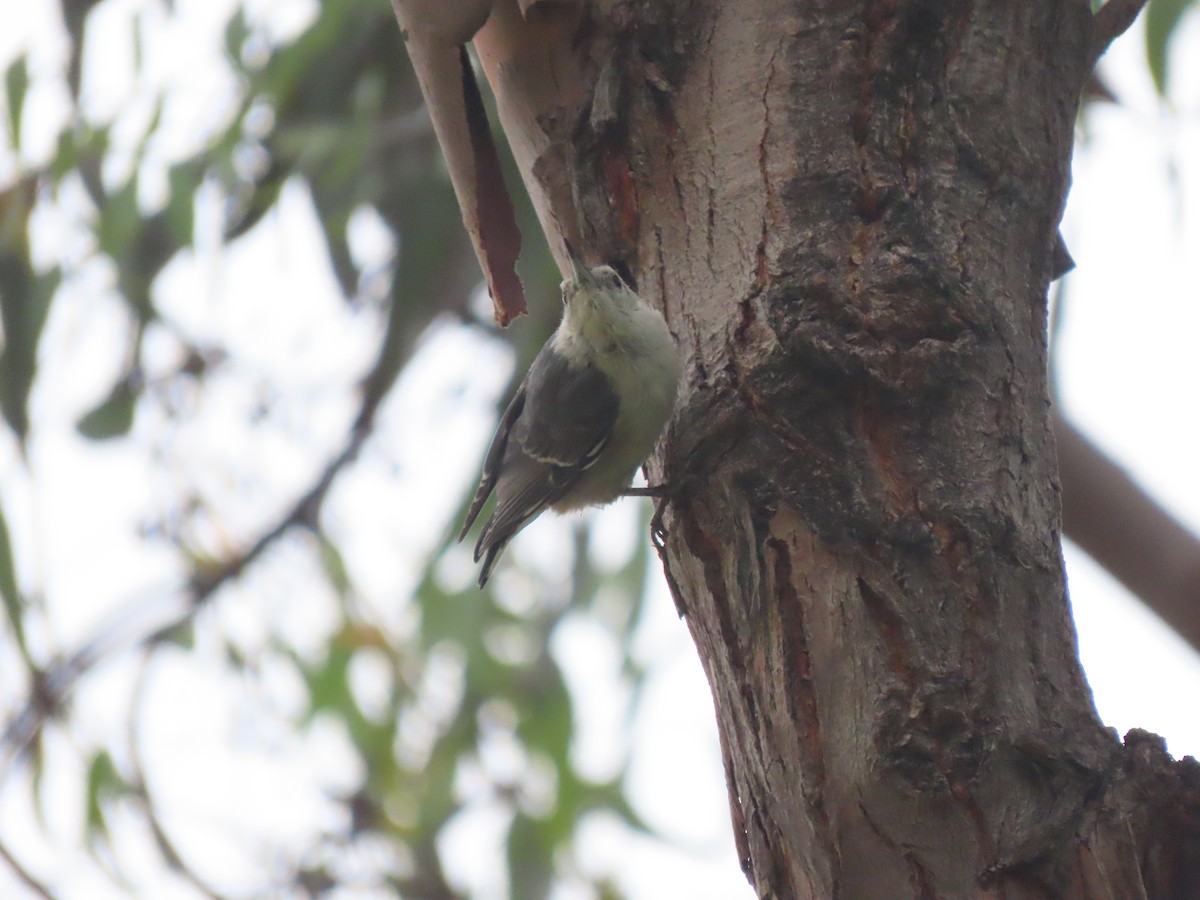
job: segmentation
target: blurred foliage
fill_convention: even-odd
[[[250,893],[287,892],[309,897],[333,892],[348,879],[342,859],[352,847],[379,840],[393,851],[365,879],[407,897],[453,897],[438,842],[473,799],[459,785],[468,770],[489,780],[484,793],[508,812],[506,847],[510,897],[541,898],[566,879],[606,898],[620,895],[611,878],[582,875],[573,853],[581,820],[604,809],[638,832],[648,830],[623,792],[624,770],[599,783],[582,775],[571,752],[580,711],[548,644],[565,617],[616,597],[626,613],[604,619],[623,651],[622,674],[638,689],[644,675],[630,651],[630,634],[640,616],[650,555],[644,539],[618,572],[600,575],[577,547],[570,597],[523,572],[515,589],[548,598],[515,607],[512,582],[497,576],[487,592],[447,587],[439,569],[454,552],[439,544],[410,594],[394,601],[413,610],[411,633],[385,628],[367,612],[339,539],[324,528],[321,508],[332,484],[354,468],[383,401],[434,320],[449,316],[490,335],[491,323],[476,319],[469,301],[480,275],[388,4],[363,0],[325,0],[298,34],[278,43],[246,7],[236,7],[224,28],[224,54],[237,86],[231,115],[201,148],[166,165],[164,194],[148,203],[140,173],[171,110],[171,97],[158,96],[128,159],[115,159],[117,121],[95,121],[84,98],[90,23],[112,0],[58,0],[68,51],[59,76],[70,106],[45,161],[17,165],[0,187],[0,414],[22,467],[38,437],[29,402],[46,373],[72,364],[38,351],[62,287],[97,260],[107,264],[129,324],[122,366],[75,425],[98,454],[127,438],[139,425],[183,434],[188,413],[174,398],[205,390],[240,364],[228,349],[190,338],[162,310],[155,288],[163,269],[198,245],[197,195],[208,190],[224,208],[223,241],[235,245],[276,208],[285,184],[302,183],[316,209],[330,268],[349,308],[377,305],[384,338],[360,385],[359,409],[344,445],[304,494],[245,545],[216,552],[194,536],[209,511],[186,484],[144,540],[169,539],[185,576],[182,594],[161,601],[186,610],[165,625],[137,626],[138,616],[122,617],[72,651],[50,643],[38,590],[48,573],[18,572],[21,518],[0,505],[0,589],[7,626],[2,653],[15,657],[27,688],[23,706],[11,712],[0,747],[6,761],[22,753],[36,796],[45,784],[47,731],[74,725],[71,699],[102,663],[136,646],[148,654],[193,654],[217,641],[230,667],[253,682],[263,662],[219,631],[219,619],[193,620],[225,589],[258,574],[253,590],[276,573],[263,559],[277,543],[303,547],[335,599],[339,617],[327,646],[314,655],[273,634],[269,650],[289,665],[304,688],[304,709],[290,724],[298,733],[332,719],[347,735],[361,773],[357,786],[338,799],[346,824],[321,833],[287,873],[270,872]],[[209,895],[216,873],[204,872],[156,811],[147,774],[130,748],[76,738],[83,844],[116,883],[125,885],[116,823],[141,815],[165,866]],[[523,271],[538,320],[512,330],[521,373],[557,317],[554,270],[530,208],[517,210],[527,246]],[[40,206],[82,204],[87,250],[36,257],[29,234]],[[30,58],[22,53],[4,69],[5,127],[12,158],[23,159],[35,83]],[[1149,0],[1146,35],[1148,65],[1161,94],[1168,86],[1168,50],[1191,0]],[[361,271],[350,245],[351,218],[365,208],[379,215],[400,248],[386,273]],[[174,372],[147,377],[145,338],[158,326],[184,344]],[[386,673],[386,702],[367,710],[356,695],[353,672],[363,659]],[[521,764],[502,776],[481,763],[488,745],[507,746]],[[36,892],[39,879],[0,838],[7,864]],[[131,700],[130,745],[137,745],[139,703]],[[430,532],[450,533],[453,521],[430,522]],[[383,275],[387,286],[377,297],[371,286]]]
[[[271,648],[294,669],[306,690],[306,708],[291,724],[300,732],[319,720],[340,722],[364,773],[358,787],[339,799],[347,826],[324,834],[292,871],[250,890],[257,894],[280,888],[315,897],[340,885],[339,853],[367,838],[385,841],[398,864],[377,866],[375,883],[411,897],[456,897],[443,870],[438,838],[470,800],[458,786],[465,766],[477,769],[484,744],[502,739],[523,761],[518,771],[490,784],[487,793],[508,809],[507,860],[511,897],[542,898],[564,877],[589,883],[598,896],[617,896],[611,879],[590,882],[571,860],[580,819],[596,809],[608,810],[639,831],[647,830],[622,791],[623,770],[600,784],[580,774],[572,757],[577,703],[548,647],[563,617],[588,607],[602,586],[629,610],[613,629],[625,653],[624,673],[636,683],[642,674],[628,650],[650,562],[644,541],[618,574],[602,577],[578,553],[574,594],[513,609],[491,591],[449,590],[437,574],[444,549],[435,551],[411,596],[394,598],[414,610],[412,634],[389,632],[364,611],[344,551],[322,525],[321,508],[332,482],[352,469],[385,397],[434,319],[451,316],[490,335],[493,326],[475,318],[468,300],[480,278],[390,7],[366,0],[326,0],[297,36],[277,44],[244,7],[235,10],[225,27],[225,56],[239,91],[231,118],[199,150],[166,166],[165,195],[148,204],[141,172],[172,105],[170,96],[158,96],[128,162],[113,162],[117,121],[95,121],[86,102],[89,25],[106,0],[59,0],[69,52],[59,77],[72,104],[46,161],[19,168],[0,189],[0,413],[23,461],[38,437],[29,401],[44,373],[71,363],[39,353],[39,343],[63,284],[92,262],[105,261],[130,324],[120,372],[75,424],[81,437],[112,447],[139,426],[181,431],[189,413],[169,398],[203,390],[239,363],[227,349],[189,338],[161,308],[155,285],[168,264],[197,246],[197,192],[215,192],[225,211],[223,241],[239,242],[275,208],[285,183],[302,182],[315,204],[331,269],[349,306],[377,305],[385,330],[378,357],[361,383],[360,407],[344,446],[304,496],[247,545],[215,554],[190,536],[205,510],[186,486],[145,539],[169,538],[186,576],[179,618],[132,633],[122,620],[72,652],[26,641],[31,618],[41,623],[38,602],[21,587],[46,581],[45,573],[18,573],[10,532],[14,520],[0,508],[0,586],[10,641],[24,661],[28,697],[7,723],[3,749],[10,758],[22,753],[39,791],[44,734],[50,726],[72,728],[72,698],[101,663],[134,647],[147,653],[194,654],[199,627],[220,629],[213,620],[193,621],[221,590],[249,576],[274,544],[299,535],[336,599],[340,619],[323,653],[302,652],[275,634]],[[140,762],[128,750],[80,738],[77,747],[85,845],[102,867],[123,885],[114,810],[145,817],[164,865],[209,894],[211,879],[159,818]],[[518,212],[527,241],[524,278],[544,318],[514,330],[520,373],[557,317],[556,276],[531,209]],[[34,258],[30,222],[40,204],[54,206],[74,190],[90,240],[83,254]],[[381,300],[366,288],[379,274],[359,270],[347,236],[352,215],[372,209],[394,234],[398,247]],[[22,54],[4,74],[8,143],[17,159],[28,135],[29,60]],[[361,657],[385,661],[387,703],[367,713],[356,696],[351,671]],[[173,373],[147,377],[145,338],[158,326],[184,344]],[[229,666],[253,679],[261,662],[219,634]],[[39,878],[6,849],[7,860],[36,892]],[[137,746],[138,702],[131,701],[130,744]],[[525,591],[544,590],[532,573]],[[431,525],[448,533],[451,521]]]
[[[1166,98],[1168,86],[1168,54],[1172,40],[1178,33],[1180,23],[1185,13],[1195,5],[1195,0],[1149,0],[1143,14],[1145,21],[1145,45],[1148,66],[1153,80],[1160,97]]]

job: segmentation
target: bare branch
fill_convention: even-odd
[[[165,623],[147,630],[144,621],[150,604],[159,613],[162,601],[156,596],[151,604],[142,601],[120,612],[76,651],[41,672],[23,709],[11,719],[0,738],[0,748],[7,754],[3,768],[20,758],[48,719],[64,708],[77,683],[99,663],[128,648],[149,648],[169,639],[175,631],[191,622],[221,586],[237,578],[282,536],[296,526],[314,526],[324,499],[339,473],[354,459],[373,430],[376,411],[394,380],[399,367],[395,355],[397,348],[386,342],[370,373],[363,380],[359,410],[342,450],[327,465],[315,483],[282,516],[247,549],[215,569],[193,577],[180,601],[184,610]]]
[[[1122,469],[1088,441],[1083,434],[1056,413],[1054,427],[1059,456],[1065,533],[1200,652],[1200,541],[1156,504]]]
[[[147,647],[140,662],[127,721],[127,738],[133,777],[133,789],[142,806],[157,847],[172,870],[210,900],[227,900],[224,896],[210,886],[187,864],[167,833],[158,814],[156,805],[151,795],[142,760],[137,731],[137,723],[147,684],[151,650]]]
[[[9,723],[0,739],[0,748],[7,750],[13,760],[22,756],[45,722],[64,706],[78,682],[101,662],[132,646],[144,649],[170,639],[171,635],[194,619],[220,587],[238,577],[281,537],[295,526],[314,523],[323,500],[336,477],[357,454],[370,429],[369,425],[355,428],[343,449],[327,466],[318,480],[278,521],[246,550],[214,570],[194,577],[183,599],[184,611],[166,623],[135,637],[130,636],[129,622],[145,614],[145,603],[139,603],[137,609],[121,611],[94,636],[72,654],[48,668],[39,680],[40,689],[34,691],[23,709]]]
[[[54,900],[54,896],[50,889],[30,873],[12,854],[4,844],[0,842],[0,855],[13,871],[21,882],[33,892],[46,900]]]
[[[1146,0],[1109,0],[1094,14],[1093,23],[1091,56],[1093,65],[1106,50],[1112,42],[1129,28],[1145,5]]]

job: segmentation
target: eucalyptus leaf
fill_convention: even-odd
[[[1183,14],[1193,5],[1193,0],[1150,0],[1145,9],[1145,44],[1148,66],[1157,91],[1161,97],[1166,97],[1168,88],[1169,62],[1169,48]]]
[[[60,276],[57,270],[34,276],[27,254],[23,229],[14,241],[0,245],[0,324],[4,337],[4,349],[0,357],[0,410],[20,441],[24,442],[29,428],[28,399],[35,379],[38,361],[37,350],[41,335]],[[8,232],[9,222],[4,221],[4,231]],[[2,209],[0,214],[9,213],[9,209]],[[7,199],[0,196],[0,206]]]
[[[107,802],[128,792],[129,786],[118,772],[112,758],[107,751],[101,750],[94,755],[88,768],[85,802],[85,826],[89,843],[94,843],[97,839],[108,836],[108,828],[104,808]]]
[[[5,84],[11,146],[18,151],[21,143],[22,114],[29,81],[26,55],[21,55],[8,66],[5,75]]]
[[[128,375],[120,379],[108,396],[79,420],[76,427],[80,434],[89,439],[95,441],[112,439],[126,435],[132,427],[137,398]]]
[[[11,539],[5,516],[0,508],[0,595],[15,637],[24,655],[26,646],[23,625],[24,603],[16,579],[15,562],[12,551]]]

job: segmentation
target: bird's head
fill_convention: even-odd
[[[614,268],[608,265],[588,266],[580,259],[572,256],[572,275],[561,283],[563,303],[569,307],[585,304],[595,311],[614,310],[628,313],[641,304],[641,300]]]

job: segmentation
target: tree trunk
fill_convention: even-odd
[[[1060,553],[1060,504],[1046,380],[1046,291],[1069,165],[1077,100],[1096,49],[1088,0],[970,3],[894,0],[861,3],[725,2],[532,3],[501,0],[475,42],[510,141],[557,254],[564,236],[594,260],[626,264],[645,298],[663,310],[689,361],[676,420],[651,468],[651,478],[682,486],[666,512],[665,568],[713,689],[742,864],[760,896],[784,898],[1115,898],[1200,896],[1196,842],[1200,786],[1194,762],[1173,764],[1153,737],[1139,734],[1123,748],[1097,718],[1077,657]]]

